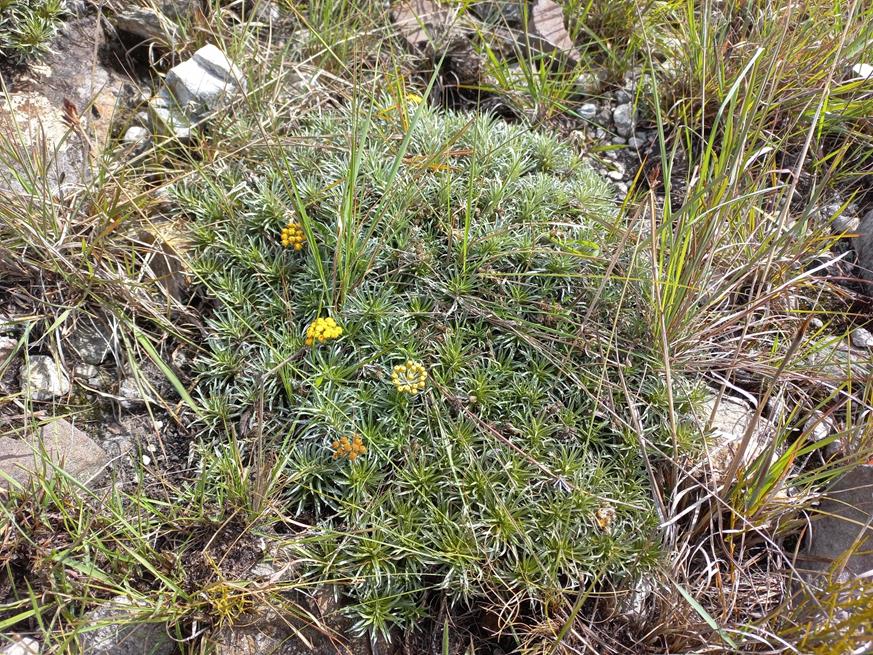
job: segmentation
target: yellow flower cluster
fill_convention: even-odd
[[[343,436],[338,440],[334,440],[331,445],[334,452],[333,459],[345,457],[353,461],[360,455],[366,454],[367,450],[360,435],[354,434],[351,440],[347,436]]]
[[[305,342],[306,346],[312,346],[316,341],[322,343],[339,337],[343,331],[333,318],[318,318],[307,328]]]
[[[293,247],[295,251],[300,251],[302,249],[306,239],[304,232],[301,225],[295,222],[291,222],[281,231],[281,242],[284,247]]]
[[[391,377],[392,382],[399,392],[414,395],[425,388],[427,377],[427,372],[423,365],[417,362],[408,360],[403,364],[394,366]]]

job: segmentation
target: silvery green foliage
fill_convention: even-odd
[[[650,492],[623,395],[610,378],[609,367],[624,366],[627,382],[640,390],[648,356],[641,311],[623,303],[639,294],[632,255],[620,254],[609,268],[620,242],[610,189],[568,146],[553,138],[489,117],[421,110],[404,151],[404,128],[395,111],[361,108],[309,118],[287,137],[283,151],[260,151],[175,188],[178,207],[195,221],[198,243],[195,265],[204,295],[214,300],[196,392],[207,410],[202,429],[220,443],[251,411],[263,389],[266,434],[285,465],[283,500],[289,513],[318,526],[299,546],[311,577],[345,581],[362,628],[383,629],[418,617],[426,590],[443,590],[456,599],[515,596],[537,602],[599,576],[635,576],[655,564],[658,550]],[[390,383],[391,367],[408,359],[423,363],[430,373],[427,389],[416,397],[398,393]],[[332,315],[345,330],[339,341],[305,349],[304,331],[316,317]],[[361,434],[369,452],[353,462],[333,459],[329,444],[341,435]],[[309,230],[303,251],[281,248],[278,234],[290,220]],[[653,409],[642,416],[653,440],[666,420]],[[610,526],[598,526],[596,511],[607,506],[616,511]]]
[[[0,60],[19,61],[35,54],[45,51],[50,40],[59,26],[64,9],[63,0],[0,0]]]

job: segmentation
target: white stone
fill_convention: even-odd
[[[851,332],[851,342],[854,347],[858,348],[873,349],[873,335],[868,329],[858,327]]]
[[[69,379],[65,371],[51,356],[31,356],[22,366],[20,373],[20,382],[22,391],[27,398],[38,401],[46,401],[68,393],[71,387]]]
[[[40,651],[40,644],[36,640],[29,637],[23,637],[3,647],[0,651],[0,655],[39,655]]]
[[[239,87],[245,90],[246,86],[246,82],[240,69],[218,48],[212,44],[207,44],[195,52],[192,59],[209,73],[223,81],[230,82]]]
[[[187,112],[196,112],[203,107],[209,110],[215,109],[220,106],[224,99],[236,89],[233,82],[220,79],[210,73],[193,59],[189,59],[172,68],[166,76],[166,83],[178,105]]]
[[[149,138],[150,134],[149,130],[139,125],[131,125],[125,132],[123,136],[123,141],[128,144],[137,144],[145,142]]]
[[[864,79],[868,79],[873,77],[873,64],[864,63],[860,63],[852,66],[851,70],[853,77]]]
[[[624,103],[617,105],[613,111],[613,119],[616,130],[619,135],[626,138],[630,136],[633,131],[634,123],[633,109],[630,103]]]

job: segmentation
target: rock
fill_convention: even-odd
[[[20,382],[22,391],[27,399],[38,401],[47,401],[66,394],[70,391],[70,381],[65,371],[52,357],[36,355],[29,358],[22,367],[20,373]]]
[[[193,59],[189,59],[172,68],[167,75],[166,82],[177,103],[185,112],[189,116],[196,116],[205,110],[210,111],[216,109],[222,105],[226,97],[233,94],[236,88],[234,84],[221,79],[211,74]]]
[[[161,11],[147,7],[130,7],[115,15],[113,23],[117,31],[133,36],[137,45],[145,43],[156,44],[170,50],[175,50],[179,41],[180,34],[178,28],[169,17],[165,16]]]
[[[191,121],[180,108],[176,106],[166,89],[162,89],[157,96],[150,101],[148,106],[149,112],[149,122],[155,134],[173,137],[181,141],[185,141],[190,137],[193,126]]]
[[[127,145],[136,148],[141,148],[148,144],[150,136],[150,131],[144,127],[137,125],[131,125],[125,132],[121,140]]]
[[[597,105],[593,103],[586,103],[581,105],[577,111],[578,116],[584,120],[588,121],[592,121],[597,115],[599,110]]]
[[[614,97],[617,104],[626,104],[631,103],[632,97],[629,92],[624,89],[620,89],[614,93]]]
[[[708,460],[714,480],[718,486],[731,481],[723,479],[751,422],[754,418],[756,412],[744,403],[725,396],[719,399],[711,395],[704,403],[696,418],[707,436]],[[753,429],[749,443],[740,462],[741,467],[750,465],[768,446],[774,430],[773,423],[761,416]]]
[[[0,471],[25,486],[33,475],[45,471],[46,477],[53,477],[53,469],[43,461],[41,453],[44,452],[49,461],[58,466],[81,482],[96,480],[108,463],[108,458],[105,452],[83,432],[64,419],[58,419],[41,427],[38,434],[30,433],[19,438],[7,437],[0,437]],[[7,489],[7,482],[0,475],[0,489]]]
[[[137,380],[132,376],[128,376],[123,379],[119,385],[118,394],[120,398],[119,402],[122,407],[129,410],[138,408],[145,404],[146,400],[144,398]]]
[[[577,94],[585,96],[593,96],[601,93],[603,86],[603,81],[600,75],[594,72],[583,72],[576,80],[574,86]]]
[[[867,329],[859,327],[854,329],[851,333],[851,343],[853,347],[864,349],[873,349],[873,334]]]
[[[554,0],[534,0],[533,4],[528,11],[528,20],[526,40],[539,42],[536,44],[545,51],[556,51],[566,57],[571,63],[576,64],[581,60],[581,56],[570,36],[565,26],[563,8]]]
[[[627,138],[632,134],[634,127],[634,122],[633,109],[630,103],[624,103],[615,107],[612,116],[617,133],[621,136]]]
[[[858,234],[853,243],[857,256],[856,265],[860,277],[868,282],[873,283],[873,210],[870,210],[860,222],[857,230]],[[868,289],[868,294],[873,295],[873,290]]]
[[[111,122],[120,98],[124,97],[125,79],[103,64],[100,54],[104,48],[103,31],[96,29],[93,17],[71,20],[53,41],[41,64],[4,76],[7,93],[0,94],[0,134],[21,134],[15,145],[36,164],[30,167],[20,166],[7,157],[0,166],[0,191],[26,192],[25,186],[76,189],[90,175],[90,165],[109,141]]]
[[[99,374],[99,369],[92,364],[81,363],[74,366],[73,372],[76,377],[87,379],[96,378]]]
[[[829,378],[833,381],[843,381],[851,377],[858,380],[865,380],[869,372],[870,363],[858,355],[857,351],[853,352],[849,346],[838,338],[821,336],[810,340],[806,348],[805,363],[817,376]]]
[[[797,562],[798,569],[810,580],[833,576],[834,581],[847,580],[873,570],[873,527],[870,522],[873,517],[873,465],[858,465],[831,485],[813,519],[807,544]],[[858,545],[850,557],[843,559],[857,541]]]
[[[641,138],[637,136],[631,136],[627,141],[628,147],[638,150],[642,148],[646,145],[646,140]]]
[[[189,286],[189,270],[185,264],[187,260],[185,256],[191,245],[190,234],[185,225],[166,220],[162,221],[156,220],[138,234],[139,239],[151,248],[145,258],[145,275],[159,284],[163,291],[176,301],[184,302]]]
[[[40,644],[36,640],[29,637],[21,637],[16,639],[11,643],[6,645],[0,649],[0,655],[40,655]]]
[[[853,77],[866,80],[873,77],[873,64],[862,63],[851,66],[851,74]]]
[[[190,136],[193,125],[204,121],[215,111],[224,107],[234,96],[246,90],[247,86],[240,70],[214,45],[208,44],[195,52],[191,58],[173,67],[167,74],[164,87],[149,103],[149,122],[154,132],[184,140]]]
[[[848,214],[840,214],[834,218],[831,224],[831,229],[834,234],[849,234],[857,232],[860,221],[858,217]]]
[[[91,322],[83,322],[77,326],[68,338],[68,342],[81,360],[87,364],[98,365],[103,363],[109,355],[118,345],[117,339],[110,329]]]
[[[326,627],[328,635],[314,629],[311,622],[304,621],[297,615],[282,616],[270,608],[264,608],[243,618],[239,627],[224,627],[212,639],[216,646],[215,655],[259,655],[263,653],[275,655],[391,655],[398,651],[397,641],[390,643],[381,637],[377,637],[372,647],[367,636],[352,636],[352,620],[343,615],[335,597],[329,589],[321,589],[312,599],[301,596],[295,598],[299,605],[311,613],[317,621]]]
[[[617,170],[612,170],[607,173],[607,177],[612,180],[616,181],[620,181],[624,179],[624,172]]]
[[[167,634],[167,626],[161,622],[148,622],[147,609],[139,606],[124,596],[118,596],[107,604],[89,612],[85,618],[85,624],[94,629],[80,636],[81,652],[88,655],[171,655],[176,652],[176,642]]]
[[[224,82],[235,85],[245,92],[247,86],[246,81],[240,69],[218,48],[212,44],[207,44],[196,51],[193,56],[194,61],[209,73]]]

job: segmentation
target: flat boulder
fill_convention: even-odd
[[[22,485],[27,485],[35,475],[45,474],[46,478],[53,478],[55,465],[84,484],[98,479],[108,463],[109,458],[102,448],[83,432],[64,419],[57,419],[23,435],[0,437],[0,489],[9,489],[9,478]]]

